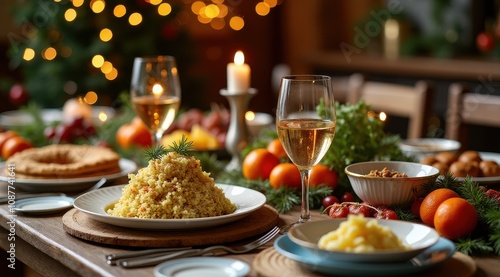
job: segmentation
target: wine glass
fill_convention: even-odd
[[[135,112],[146,126],[150,129],[154,145],[160,144],[163,133],[167,130],[174,120],[180,105],[181,95],[180,83],[175,58],[171,56],[151,56],[147,57],[136,57],[134,60],[131,84],[131,99]]]
[[[309,207],[309,179],[311,170],[314,165],[318,164],[328,150],[334,138],[336,123],[335,107],[331,81],[330,76],[316,75],[291,75],[282,77],[280,87],[277,108],[277,134],[286,152],[291,160],[298,168],[301,174],[302,184],[302,201],[300,218],[290,226],[285,227],[283,231],[287,232],[289,228],[297,224],[309,221],[311,219]]]

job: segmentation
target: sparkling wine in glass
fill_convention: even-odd
[[[161,143],[162,134],[167,130],[174,120],[180,105],[181,97],[181,91],[179,78],[175,58],[171,56],[153,56],[149,57],[136,57],[134,60],[131,84],[131,99],[135,112],[143,122],[150,130],[152,134],[154,145]]]
[[[301,173],[302,185],[302,196],[301,215],[297,222],[285,228],[285,232],[294,225],[309,221],[311,217],[309,207],[309,178],[311,169],[314,165],[318,164],[328,150],[334,138],[336,122],[334,98],[331,83],[331,79],[329,76],[317,75],[291,75],[282,78],[280,88],[277,107],[277,134],[286,152],[292,161],[298,168]]]

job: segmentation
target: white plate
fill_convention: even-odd
[[[179,259],[163,263],[154,268],[154,277],[197,277],[201,276],[208,277],[242,277],[247,275],[250,270],[250,266],[242,261],[228,258],[212,257],[196,257],[192,258],[187,258]]]
[[[358,262],[398,262],[405,261],[410,259],[434,244],[438,241],[439,235],[434,229],[422,224],[418,224],[399,220],[387,220],[368,218],[368,220],[376,220],[379,225],[386,226],[398,237],[402,240],[403,244],[410,246],[411,250],[383,250],[366,253],[357,253],[341,251],[332,251],[320,249],[317,245],[321,237],[329,232],[337,229],[341,223],[347,221],[346,217],[339,219],[331,219],[318,221],[297,225],[292,228],[288,234],[293,242],[305,248],[310,251],[311,255],[324,259],[335,261]]]
[[[102,178],[105,178],[109,181],[126,176],[137,169],[136,163],[127,159],[120,159],[119,164],[121,170],[120,172],[107,175],[87,177],[83,178],[53,179],[23,179],[17,178],[9,179],[12,178],[7,175],[5,170],[6,166],[5,162],[0,164],[0,181],[7,182],[11,182],[19,189],[32,192],[72,192],[85,190],[93,185]]]
[[[14,210],[17,211],[30,214],[46,214],[53,213],[69,209],[73,206],[74,199],[70,197],[62,196],[48,196],[46,197],[41,197],[29,198],[16,201],[14,206]]]
[[[221,188],[228,199],[237,206],[236,211],[231,214],[219,216],[189,219],[154,219],[126,218],[109,215],[106,211],[109,205],[119,200],[122,194],[122,190],[125,185],[115,186],[105,188],[89,192],[82,195],[75,199],[74,207],[90,216],[92,218],[99,221],[113,225],[118,226],[136,229],[163,230],[170,230],[193,229],[217,226],[238,220],[248,215],[263,206],[266,201],[266,197],[260,192],[250,189],[242,187],[223,184],[216,184]]]
[[[32,115],[24,111],[20,110],[15,110],[11,111],[7,111],[0,114],[0,126],[8,129],[14,127],[25,126],[33,123],[33,119]],[[55,122],[60,122],[63,118],[63,114],[62,110],[58,109],[43,109],[39,112],[44,123],[48,125]],[[99,114],[102,112],[106,114],[108,120],[114,117],[116,112],[114,108],[105,106],[92,106],[92,119],[95,124],[100,122],[99,118]]]
[[[309,270],[329,275],[348,276],[369,276],[373,277],[402,276],[412,276],[417,273],[435,266],[451,258],[455,251],[455,246],[452,241],[442,238],[435,244],[416,256],[410,261],[398,263],[359,263],[340,261],[325,259],[312,255],[304,248],[291,241],[287,234],[276,239],[274,246],[278,253],[286,257],[299,263]]]
[[[500,176],[495,176],[493,177],[471,177],[472,181],[477,182],[483,184],[500,184]],[[484,160],[492,160],[500,164],[500,153],[484,152],[479,152],[480,157]],[[461,177],[457,177],[457,179],[462,181],[466,178]]]

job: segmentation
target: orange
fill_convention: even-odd
[[[280,186],[284,186],[301,189],[301,177],[300,172],[294,164],[290,163],[280,163],[273,168],[270,174],[269,179],[270,185],[277,190]]]
[[[434,218],[434,225],[437,232],[442,236],[451,240],[470,234],[475,229],[478,219],[478,215],[475,207],[466,200],[455,196],[454,198],[450,198],[442,202],[437,209]]]
[[[244,159],[242,165],[243,176],[248,179],[255,180],[260,179],[267,180],[273,168],[280,163],[278,158],[264,148],[256,148],[248,153]]]
[[[278,139],[273,139],[273,140],[269,142],[267,146],[267,150],[273,154],[280,159],[288,157],[282,144],[280,140]]]
[[[336,171],[329,168],[328,166],[320,164],[316,164],[312,169],[310,175],[309,182],[311,187],[315,187],[321,184],[328,186],[334,189],[337,187],[339,177]]]
[[[437,209],[440,204],[447,199],[454,197],[460,197],[457,193],[450,189],[445,188],[441,188],[435,190],[431,192],[425,197],[420,205],[420,217],[423,222],[427,225],[433,227],[434,225],[434,216]]]
[[[10,138],[19,135],[16,132],[9,130],[0,133],[0,154],[2,149],[5,142]]]
[[[139,146],[144,148],[151,147],[153,143],[152,136],[150,132],[146,126],[142,122],[137,116],[131,123],[122,125],[117,131],[116,136],[117,143],[123,148],[126,149],[130,148],[133,145]]]
[[[7,159],[16,153],[24,150],[33,147],[31,143],[27,140],[21,137],[17,136],[13,136],[5,141],[1,150],[2,158]]]

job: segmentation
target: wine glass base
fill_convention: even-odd
[[[280,229],[280,234],[287,234],[291,228],[293,228],[295,226],[306,223],[311,221],[311,219],[309,218],[307,219],[299,218],[297,221],[291,224],[282,226]]]

